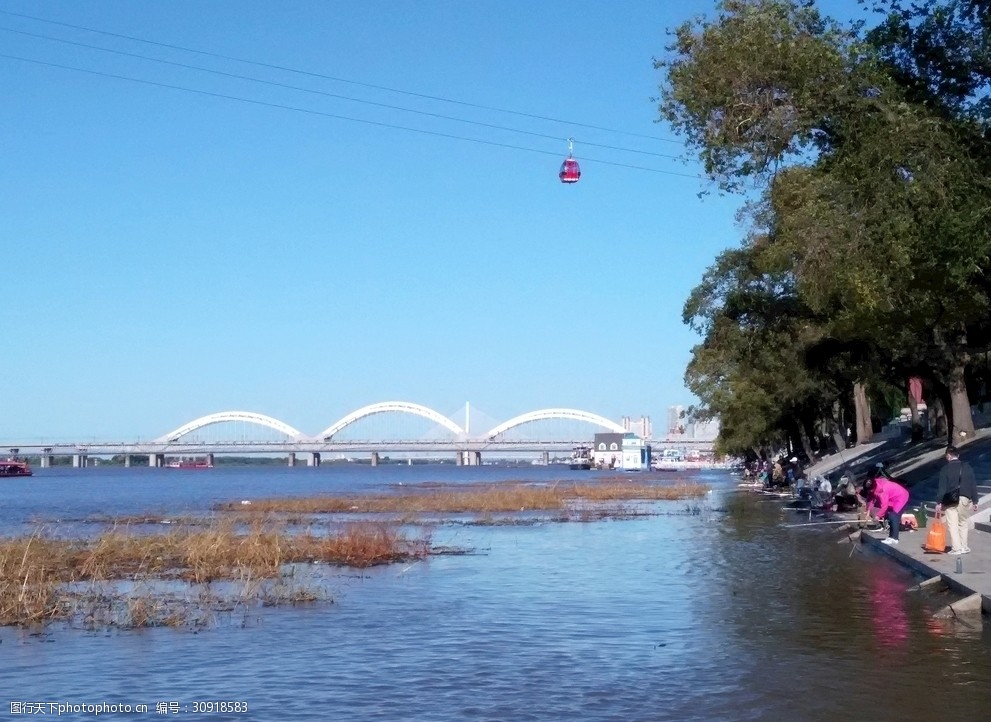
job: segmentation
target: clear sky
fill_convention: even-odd
[[[311,434],[369,402],[411,400],[450,415],[467,401],[498,421],[544,407],[576,407],[611,417],[650,415],[660,430],[668,405],[692,403],[682,377],[696,337],[681,321],[682,302],[716,254],[743,235],[733,220],[740,199],[707,195],[695,162],[596,147],[593,143],[677,156],[686,152],[657,118],[655,57],[664,53],[666,29],[712,7],[710,0],[612,2],[396,0],[273,3],[226,0],[47,2],[0,0],[0,10],[416,93],[569,121],[552,122],[230,61],[0,13],[0,53],[269,103],[260,105],[0,57],[0,246],[3,252],[0,440],[149,438],[206,413],[235,409],[267,413]],[[47,36],[445,116],[432,117],[92,50],[22,33]],[[571,135],[583,173],[580,183],[565,187],[556,177]],[[484,140],[504,147],[328,117],[319,113]],[[593,162],[595,158],[683,175],[652,172]]]

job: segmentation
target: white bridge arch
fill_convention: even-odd
[[[181,437],[205,426],[227,422],[247,422],[266,427],[285,434],[294,439],[304,436],[298,430],[274,418],[259,413],[239,411],[225,411],[211,414],[198,418],[155,440],[160,443],[174,442]]]
[[[493,428],[485,435],[486,439],[490,440],[510,429],[520,425],[536,421],[551,419],[562,419],[582,421],[598,425],[618,433],[625,433],[626,429],[620,425],[604,417],[593,413],[575,409],[559,408],[550,408],[531,412],[513,418]]]
[[[461,427],[449,418],[427,407],[415,403],[396,401],[391,401],[372,404],[361,408],[347,415],[320,433],[316,438],[328,441],[336,434],[347,426],[363,418],[377,414],[391,412],[407,413],[425,418],[442,426],[460,438],[466,434]]]

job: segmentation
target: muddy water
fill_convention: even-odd
[[[904,591],[917,580],[887,560],[841,543],[833,529],[783,529],[796,516],[775,503],[739,496],[729,475],[703,476],[718,489],[696,514],[686,513],[686,503],[661,503],[658,516],[631,520],[510,527],[440,527],[434,542],[476,549],[475,555],[438,557],[411,565],[332,573],[333,604],[234,611],[205,632],[52,629],[41,635],[0,629],[0,716],[11,712],[10,702],[149,705],[148,713],[100,714],[107,719],[156,719],[156,703],[173,704],[187,720],[686,720],[985,719],[991,702],[991,645],[984,631],[932,623],[930,613],[942,600]],[[540,470],[381,468],[375,469],[216,469],[208,472],[152,470],[45,470],[29,484],[6,484],[0,491],[0,513],[6,534],[33,518],[76,518],[90,514],[204,510],[217,501],[436,480],[582,477],[580,472]],[[203,701],[247,702],[247,713],[194,712]],[[82,712],[62,719],[93,719]]]

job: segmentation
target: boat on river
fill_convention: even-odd
[[[209,458],[179,458],[167,461],[166,468],[183,469],[204,469],[213,468],[213,464]]]
[[[4,460],[0,460],[0,477],[19,477],[32,476],[33,473],[29,465],[26,461],[22,461],[15,459],[8,459]]]
[[[571,458],[569,462],[569,469],[574,470],[589,470],[593,467],[592,451],[591,447],[586,445],[581,445],[574,447]]]

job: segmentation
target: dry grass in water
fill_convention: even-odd
[[[289,533],[290,519],[307,514],[350,513],[392,513],[408,520],[422,513],[512,514],[527,511],[551,512],[551,520],[587,520],[628,516],[632,513],[615,502],[689,499],[704,495],[709,487],[696,484],[654,484],[620,478],[579,483],[561,481],[550,486],[517,483],[421,488],[393,494],[263,500],[224,506],[225,519],[178,521],[159,534],[118,526],[91,540],[52,539],[37,535],[0,541],[0,625],[27,625],[84,617],[96,625],[147,626],[187,624],[197,600],[156,597],[155,581],[172,580],[193,585],[207,585],[215,581],[231,581],[243,585],[243,599],[272,603],[302,603],[319,598],[319,592],[285,583],[284,566],[294,562],[322,562],[358,567],[421,559],[431,554],[430,537],[408,538],[396,523],[358,522],[344,524],[333,534]],[[148,582],[148,587],[120,596],[113,595],[115,581]],[[93,585],[90,593],[73,592],[81,582]],[[274,522],[269,511],[284,515]],[[158,519],[141,516],[142,523]]]
[[[245,513],[333,514],[338,513],[476,513],[483,514],[526,511],[563,511],[576,500],[599,502],[634,500],[677,500],[702,496],[710,489],[707,485],[684,483],[663,485],[611,480],[604,483],[586,483],[558,482],[551,486],[493,484],[469,488],[461,486],[451,489],[440,487],[389,494],[251,500],[250,504],[226,504],[219,508],[224,511],[237,511]]]
[[[266,598],[298,603],[316,598],[315,592],[297,587],[273,594],[271,585],[252,584],[260,580],[281,580],[284,565],[294,562],[321,562],[359,567],[424,558],[430,553],[430,537],[409,538],[392,525],[377,523],[346,524],[336,533],[325,536],[287,533],[284,526],[259,519],[243,530],[232,520],[221,520],[206,528],[175,528],[164,534],[136,534],[126,529],[115,529],[89,541],[49,539],[38,536],[0,540],[0,625],[43,623],[75,616],[135,627],[182,623],[182,610],[157,598],[153,590],[139,590],[126,596],[126,609],[119,611],[120,600],[99,590],[121,580],[141,581],[174,580],[200,585],[221,579],[243,583],[245,590],[259,590]],[[96,591],[86,594],[66,588],[88,582]]]
[[[0,542],[0,625],[42,623],[65,617],[66,612],[60,592],[58,570],[64,554],[64,544],[35,536]]]
[[[309,533],[302,534],[293,538],[294,554],[300,560],[333,560],[338,563],[354,567],[363,567],[423,558],[430,554],[430,539],[426,536],[412,540],[401,535],[395,526],[367,522],[349,524],[339,533],[332,536],[316,536]]]

